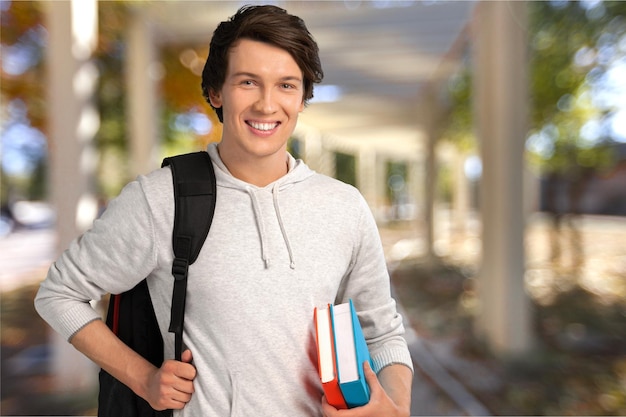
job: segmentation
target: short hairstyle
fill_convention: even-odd
[[[216,112],[220,121],[223,122],[223,113],[222,108],[214,108],[210,101],[209,95],[210,91],[219,92],[224,85],[228,64],[228,53],[231,47],[239,40],[244,38],[267,43],[287,51],[293,58],[303,73],[304,81],[304,94],[303,99],[306,104],[313,96],[313,84],[321,82],[324,74],[321,65],[318,46],[302,19],[296,16],[288,14],[286,10],[276,6],[268,5],[242,6],[229,20],[220,23],[214,32],[210,45],[209,54],[202,73],[202,94]]]

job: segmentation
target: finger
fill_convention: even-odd
[[[372,395],[376,392],[382,388],[375,372],[371,368],[369,361],[365,361],[363,364],[363,368],[366,380],[372,393]]]
[[[171,396],[171,400],[175,402],[179,402],[185,404],[189,402],[191,400],[192,394],[192,393],[177,390],[173,392]]]
[[[168,377],[173,376],[186,379],[193,379],[195,376],[195,367],[191,364],[178,361],[174,360],[166,360],[161,367],[160,371],[161,371],[163,381],[171,383],[173,381]]]
[[[183,364],[179,363],[180,366],[176,368],[175,375],[176,377],[180,378],[183,382],[187,383],[191,383],[195,379],[197,372],[194,366],[190,364]]]
[[[176,368],[176,376],[187,380],[191,380],[195,379],[196,375],[196,370],[192,363],[193,359],[192,353],[190,349],[186,349],[181,356],[181,362],[185,364]]]
[[[324,417],[331,417],[336,410],[333,406],[329,404],[325,395],[322,398],[322,413]]]
[[[171,387],[179,393],[181,393],[186,396],[186,395],[190,395],[189,396],[195,392],[194,384],[193,384],[192,380],[188,379],[179,378],[178,381]]]
[[[173,409],[183,409],[185,406],[189,401],[189,399],[188,399],[185,401],[172,398],[170,401],[168,408]]]
[[[193,359],[193,357],[192,353],[190,349],[186,349],[182,354],[181,357],[181,361],[187,363],[191,363]]]

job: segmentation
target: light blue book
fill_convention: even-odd
[[[368,360],[371,366],[371,360],[367,345],[353,303],[351,299],[349,302],[337,305],[331,305],[331,314],[335,345],[339,385],[347,405],[351,408],[364,405],[369,402],[370,392],[363,370],[363,363]]]

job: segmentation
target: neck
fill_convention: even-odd
[[[232,155],[220,145],[216,146],[223,163],[232,175],[240,180],[259,187],[264,187],[287,174],[289,169],[287,154],[283,153],[262,158],[247,157],[235,154]]]

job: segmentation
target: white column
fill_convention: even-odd
[[[470,185],[465,173],[465,168],[466,154],[462,151],[458,150],[454,152],[453,171],[453,175],[452,214],[452,230],[454,234],[464,235],[469,214],[470,208]]]
[[[424,112],[425,124],[425,153],[426,157],[424,163],[424,206],[423,217],[425,244],[425,258],[428,264],[434,264],[437,260],[434,248],[436,233],[435,227],[436,223],[436,207],[437,203],[436,192],[436,185],[438,177],[436,146],[437,139],[436,134],[436,118],[435,101],[433,100],[432,91],[430,91],[425,102],[426,105],[431,104],[434,109]]]
[[[315,128],[307,127],[298,130],[298,134],[304,145],[304,154],[303,159],[309,167],[319,173],[329,176],[334,177],[335,173],[334,153],[324,144],[324,139],[321,132]]]
[[[97,206],[91,193],[93,186],[93,178],[97,161],[92,142],[100,125],[99,115],[92,101],[99,75],[96,67],[90,59],[97,37],[97,3],[93,0],[65,2],[44,2],[48,9],[48,30],[49,38],[47,50],[48,82],[48,97],[51,147],[50,158],[50,182],[52,202],[57,211],[57,225],[60,249],[66,248],[72,239],[89,227],[97,212]]]
[[[97,212],[96,198],[91,194],[97,160],[92,141],[99,127],[99,115],[92,102],[99,73],[90,58],[97,41],[97,2],[93,0],[64,1],[44,2],[47,12],[48,43],[47,48],[48,101],[50,128],[50,176],[51,200],[57,214],[58,253],[69,246],[70,242],[92,224]],[[55,333],[52,339],[53,351],[52,371],[58,382],[55,386],[60,391],[73,391],[92,388],[96,382],[95,366],[79,353],[67,342]]]
[[[310,168],[318,172],[323,172],[322,164],[321,160],[323,151],[322,146],[322,141],[320,132],[311,128],[303,129],[300,135],[300,138],[303,144],[304,154],[303,159]]]
[[[479,280],[480,315],[477,328],[494,352],[501,354],[514,354],[526,352],[531,346],[531,323],[528,298],[524,287],[524,227],[525,223],[523,199],[524,145],[527,132],[528,83],[527,68],[527,6],[525,2],[504,2],[486,1],[478,5],[478,14],[475,24],[475,108],[477,112],[477,127],[483,165],[481,192],[481,206],[483,229],[483,257]]]
[[[411,203],[415,205],[416,214],[421,211],[420,205],[424,203],[421,199],[423,185],[423,180],[421,177],[423,173],[423,166],[422,161],[415,159],[407,159],[406,164],[407,162],[407,190]]]
[[[161,67],[157,60],[157,54],[151,25],[140,13],[136,13],[132,16],[127,35],[126,66],[127,111],[129,146],[130,152],[130,175],[132,179],[141,174],[145,174],[158,167],[160,157],[157,146],[160,142],[158,124],[158,100],[156,83],[161,79],[162,75]]]
[[[374,199],[370,205],[375,215],[377,221],[384,219],[387,203],[386,195],[388,184],[387,172],[386,168],[387,160],[383,155],[385,154],[379,151],[381,149],[375,149],[375,170],[373,174],[374,176],[373,180],[375,181],[373,190],[374,194]]]
[[[368,147],[361,147],[356,154],[356,168],[357,186],[372,210],[376,209],[377,203],[376,180],[377,171],[376,166],[376,150]]]

